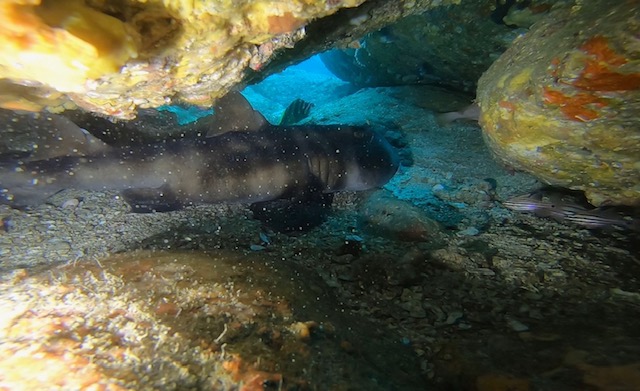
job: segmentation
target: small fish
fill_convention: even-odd
[[[526,195],[518,196],[502,202],[503,206],[511,210],[533,214],[539,217],[550,218],[562,223],[572,223],[590,229],[605,229],[615,227],[640,232],[640,218],[634,217],[635,213],[631,213],[615,206],[597,208],[587,202],[582,192],[569,191],[555,188],[544,188]]]
[[[510,199],[502,202],[503,206],[514,211],[531,213],[539,217],[551,218],[557,221],[563,221],[568,217],[574,214],[588,211],[589,209],[574,203],[570,203],[562,200],[556,197],[543,197],[542,192],[537,191],[530,194],[516,197]]]
[[[634,217],[633,215],[625,213],[618,208],[614,207],[600,207],[592,210],[575,213],[566,217],[566,221],[582,226],[588,229],[596,229],[616,227],[626,230],[640,232],[640,217]]]
[[[314,105],[310,103],[298,98],[293,101],[284,111],[280,121],[280,126],[291,125],[295,124],[308,117],[310,112]]]
[[[502,202],[503,206],[511,210],[521,212],[533,212],[550,207],[551,207],[551,203],[546,203],[537,197],[532,194],[530,194],[514,197]]]
[[[481,113],[480,108],[476,103],[473,103],[458,111],[449,112],[441,113],[436,115],[436,120],[441,127],[446,127],[451,125],[455,121],[459,120],[478,121]]]

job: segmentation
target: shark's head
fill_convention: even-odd
[[[383,186],[394,176],[398,169],[399,165],[399,158],[395,150],[384,137],[372,130],[367,128],[351,128],[351,136],[354,143],[354,153],[350,162],[348,173],[343,189],[352,191],[365,190]]]
[[[330,192],[346,190],[353,191],[365,190],[382,186],[387,183],[396,172],[399,165],[398,155],[386,139],[374,131],[366,127],[337,126],[325,126],[321,134],[326,150],[320,156],[322,161],[312,164],[312,172],[323,180],[326,192]]]

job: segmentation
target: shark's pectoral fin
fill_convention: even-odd
[[[165,185],[159,188],[135,188],[123,190],[121,194],[124,199],[130,206],[133,213],[142,213],[165,212],[177,210],[181,209],[183,206],[175,193]]]
[[[267,227],[278,232],[301,232],[306,231],[323,223],[327,218],[331,210],[331,206],[333,199],[333,193],[323,193],[315,188],[311,187],[299,193],[286,198],[279,199],[255,203],[249,206],[254,218],[260,221]]]

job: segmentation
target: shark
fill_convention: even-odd
[[[119,190],[134,212],[169,211],[193,204],[226,203],[246,203],[258,205],[277,200],[314,200],[331,200],[327,197],[339,191],[361,191],[383,186],[395,175],[399,165],[398,155],[382,135],[366,126],[336,125],[272,125],[238,93],[231,93],[215,107],[218,121],[209,122],[197,137],[178,137],[160,141],[113,147],[102,145],[98,148],[88,140],[86,144],[95,146],[89,151],[32,159],[22,159],[0,163],[0,203],[19,208],[42,203],[53,194],[68,188],[103,191]],[[88,139],[89,135],[85,132],[75,139]]]

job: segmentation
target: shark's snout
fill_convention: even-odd
[[[348,176],[345,185],[345,190],[359,191],[383,186],[394,176],[399,167],[399,156],[395,150],[384,137],[369,129],[365,129],[366,135],[366,139],[361,142],[353,153]]]

